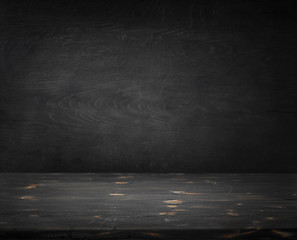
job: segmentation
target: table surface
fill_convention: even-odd
[[[180,230],[265,229],[297,229],[297,174],[291,174],[153,174],[109,173],[0,173],[0,217],[0,231],[15,230],[101,230],[135,230],[139,229]]]

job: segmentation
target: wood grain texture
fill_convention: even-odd
[[[296,186],[297,180],[296,175],[282,174],[267,175],[259,174],[125,174],[116,173],[111,174],[26,174],[0,174],[0,239],[85,239],[171,239],[175,240],[200,238],[205,239],[297,239],[296,213],[297,209]]]
[[[23,14],[12,16],[1,16],[0,56],[1,84],[0,123],[1,171],[87,171],[174,172],[178,171],[193,172],[292,172],[296,171],[296,90],[294,61],[296,36],[292,28],[248,31],[220,31],[216,28],[205,30],[202,26],[138,24],[121,21],[101,15],[96,18],[60,16],[52,15]],[[162,12],[163,5],[156,5],[157,12]],[[29,12],[35,10],[28,7]]]
[[[296,228],[297,199],[296,194],[296,175],[276,174],[272,175],[254,174],[122,174],[28,174],[19,174],[1,174],[0,191],[1,218],[0,225],[0,230],[4,232],[24,230],[29,231],[42,231],[95,230],[99,231],[122,230],[142,230],[147,231],[155,229],[164,230],[217,230],[236,229],[257,231],[282,229],[286,232]],[[119,182],[126,182],[126,184],[119,184]]]

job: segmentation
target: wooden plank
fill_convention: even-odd
[[[297,193],[296,189],[297,175],[291,174],[275,174],[271,175],[261,174],[124,174],[85,174],[81,173],[69,174],[46,174],[2,173],[0,177],[0,228],[2,232],[14,230],[41,231],[49,231],[94,230],[98,231],[123,230],[150,230],[154,229],[165,230],[191,230],[262,229],[268,230],[283,229],[296,229]]]

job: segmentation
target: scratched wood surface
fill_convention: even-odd
[[[217,230],[232,229],[255,230],[296,229],[297,193],[296,185],[297,181],[297,175],[291,175],[277,174],[273,175],[251,174],[203,174],[199,175],[189,174],[48,174],[8,174],[0,174],[0,232],[14,230],[44,231],[65,230],[98,230],[102,231],[117,230],[135,230],[139,229],[150,230],[154,229],[165,230]]]

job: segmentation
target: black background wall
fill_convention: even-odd
[[[168,0],[104,0],[100,1],[48,0],[29,0],[25,1],[1,0],[0,5],[0,73],[1,80],[0,127],[1,171],[60,172],[64,171],[119,172],[296,172],[297,142],[296,116],[297,111],[296,54],[296,11],[293,7],[293,0],[215,0],[196,1]]]

